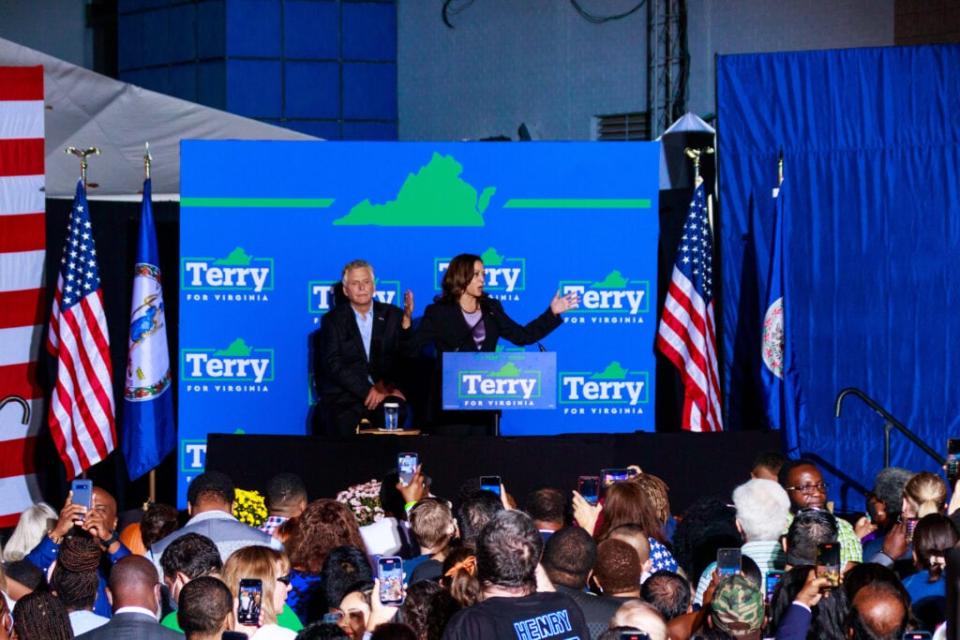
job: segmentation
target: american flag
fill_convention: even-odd
[[[695,188],[677,255],[657,336],[656,346],[679,370],[685,387],[682,429],[692,431],[723,431],[722,423],[713,300],[712,234],[707,213],[705,190],[702,183]]]
[[[112,377],[108,334],[91,224],[83,182],[79,180],[68,224],[68,232],[60,267],[48,334],[47,349],[57,360],[57,378],[49,413],[51,431],[70,480],[107,456],[115,447],[116,442]]]

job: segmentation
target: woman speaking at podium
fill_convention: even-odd
[[[480,257],[472,254],[460,254],[451,260],[442,280],[442,292],[425,310],[413,341],[416,351],[428,344],[434,345],[437,358],[430,400],[430,421],[434,426],[434,432],[447,435],[481,435],[491,433],[499,412],[491,411],[443,411],[441,394],[442,380],[442,354],[446,352],[494,352],[501,336],[519,346],[536,343],[562,324],[560,314],[579,305],[579,299],[575,292],[562,297],[558,292],[551,301],[548,309],[535,319],[522,326],[510,318],[504,311],[501,303],[484,293],[485,276],[484,265]]]

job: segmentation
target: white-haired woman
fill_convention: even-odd
[[[17,525],[7,543],[3,549],[2,556],[3,561],[10,562],[21,560],[46,536],[56,523],[59,515],[46,503],[41,502],[33,505],[23,512]]]

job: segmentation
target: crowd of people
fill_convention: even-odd
[[[506,491],[481,490],[476,478],[459,488],[433,487],[420,468],[406,484],[390,473],[381,485],[382,520],[361,527],[349,502],[326,498],[310,499],[302,480],[291,474],[279,473],[264,490],[270,516],[256,529],[234,517],[235,486],[229,477],[211,470],[199,476],[189,486],[186,522],[173,507],[149,504],[139,521],[119,531],[116,500],[105,490],[95,486],[89,509],[68,498],[59,513],[42,504],[27,510],[5,544],[0,604],[0,640],[145,639],[361,640],[586,639],[710,640],[732,638],[899,640],[907,630],[925,630],[940,638],[945,634],[946,556],[958,543],[956,495],[947,505],[948,486],[939,475],[888,467],[878,474],[865,516],[847,519],[831,514],[824,479],[814,462],[787,460],[773,453],[760,455],[731,496],[704,496],[679,514],[671,512],[668,486],[657,476],[638,469],[632,478],[609,485],[597,505],[577,494],[544,487],[518,502]],[[377,569],[402,557],[402,581]]]

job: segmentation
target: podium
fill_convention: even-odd
[[[554,410],[557,405],[556,374],[556,352],[526,352],[503,351],[499,352],[448,352],[443,354],[442,371],[442,409],[457,411],[495,411],[495,434],[499,436],[499,418],[501,410]]]

